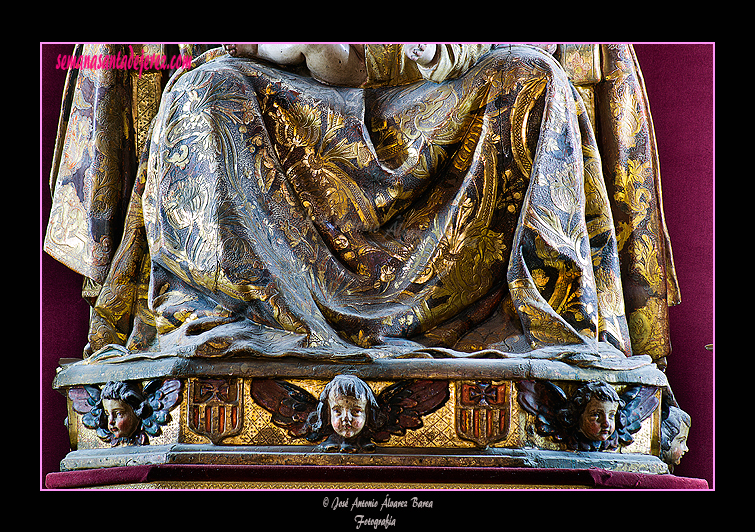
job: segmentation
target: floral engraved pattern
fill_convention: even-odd
[[[67,244],[65,255],[74,263],[95,242],[107,267],[94,278],[103,284],[89,336],[93,351],[114,342],[135,350],[176,350],[189,355],[216,356],[243,353],[266,356],[369,357],[398,356],[431,347],[455,348],[459,340],[494,317],[507,321],[499,328],[523,336],[530,347],[608,341],[625,353],[665,357],[669,348],[663,337],[666,307],[676,296],[670,250],[662,221],[652,125],[631,48],[603,46],[603,81],[595,81],[595,92],[606,105],[593,111],[610,140],[597,143],[584,101],[568,78],[575,73],[591,81],[596,71],[595,57],[573,48],[566,71],[552,56],[528,46],[495,48],[459,77],[438,83],[401,71],[400,46],[366,45],[368,68],[383,77],[367,88],[335,88],[266,63],[229,57],[219,49],[205,54],[169,81],[130,186],[104,161],[101,170],[130,191],[123,241],[116,251],[104,235],[91,239],[65,224],[93,216],[74,199],[75,190],[61,174],[48,241]],[[92,146],[71,135],[63,168],[87,167]],[[75,94],[83,100],[71,122],[71,132],[86,129],[88,94],[83,86]],[[93,206],[113,208],[124,191],[102,190]],[[483,347],[503,349],[500,338]]]

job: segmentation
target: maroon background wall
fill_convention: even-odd
[[[693,418],[688,451],[674,475],[706,479],[714,489],[714,353],[705,349],[705,345],[714,343],[714,235],[713,118],[714,48],[712,44],[636,44],[635,48],[644,76],[658,141],[667,225],[671,238],[683,302],[671,310],[672,349],[667,375],[679,403]],[[81,277],[40,251],[40,488],[47,473],[59,470],[59,463],[69,450],[66,430],[63,424],[66,414],[64,397],[50,388],[59,359],[81,356],[87,333],[88,307],[80,297]],[[70,54],[74,45],[42,45],[40,55],[41,167],[40,202],[40,249],[51,205],[48,181],[65,71],[55,69],[58,54]]]
[[[715,280],[714,275],[714,98],[714,45],[636,45],[635,49],[644,77],[658,144],[666,221],[671,240],[681,293],[681,304],[669,310],[673,352],[668,360],[667,375],[679,405],[693,417],[688,445],[690,449],[673,474],[704,479],[714,488],[714,392],[714,352],[706,350],[704,346],[714,343]]]

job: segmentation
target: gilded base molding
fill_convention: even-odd
[[[155,464],[345,466],[575,468],[597,467],[609,470],[661,474],[669,471],[660,457],[661,401],[667,385],[664,374],[651,364],[620,372],[582,368],[552,360],[434,359],[379,360],[368,364],[308,364],[299,360],[259,361],[198,360],[168,357],[149,361],[132,360],[109,363],[82,361],[62,364],[53,386],[68,398],[68,425],[72,451],[61,461],[61,471]],[[565,421],[588,388],[597,386],[607,390],[616,418],[609,432],[591,437],[574,422]],[[351,433],[342,432],[333,409],[335,383],[342,382],[364,392],[362,425],[349,418],[347,426]],[[136,429],[125,429],[109,422],[108,402],[127,406],[126,396],[131,398]]]
[[[643,454],[553,451],[538,449],[413,449],[390,447],[371,454],[349,454],[317,452],[313,446],[220,446],[201,444],[178,444],[144,447],[128,447],[113,449],[93,449],[73,451],[60,463],[62,471],[144,465],[171,464],[226,466],[271,465],[343,467],[412,467],[477,468],[481,467],[502,468],[578,469],[597,468],[614,471],[656,474],[668,474],[668,468],[658,457]]]

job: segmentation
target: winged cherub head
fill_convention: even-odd
[[[112,446],[121,443],[129,443],[139,436],[142,418],[145,409],[149,407],[141,391],[132,385],[122,382],[109,382],[103,387],[100,398],[104,418],[101,422],[101,427],[104,423],[111,435],[110,439]]]
[[[669,465],[669,468],[672,472],[674,466],[679,464],[683,455],[688,451],[687,443],[691,422],[691,417],[680,408],[673,406],[668,406],[665,410],[661,427],[661,459]]]
[[[593,442],[588,446],[588,450],[599,450],[615,448],[617,444],[616,425],[617,412],[625,405],[613,387],[603,381],[593,381],[579,388],[571,399],[570,410],[572,422],[576,431],[575,437],[584,443]]]
[[[318,432],[324,427],[330,426],[335,434],[322,444],[322,448],[327,451],[338,451],[355,452],[369,444],[361,442],[364,429],[375,422],[375,417],[379,409],[377,401],[371,388],[362,380],[352,375],[339,375],[329,382],[323,390],[320,396],[318,405],[310,420],[311,427]],[[369,436],[365,439],[369,443]]]

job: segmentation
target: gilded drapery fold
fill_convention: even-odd
[[[124,219],[134,183],[138,155],[144,147],[149,126],[158,108],[163,87],[169,76],[166,70],[144,70],[120,68],[83,68],[73,67],[68,70],[63,95],[49,184],[54,196],[43,250],[85,277],[84,296],[93,302],[110,269],[111,261],[120,242]],[[82,65],[83,58],[127,58],[132,55],[148,54],[197,56],[207,49],[206,45],[185,44],[174,46],[154,44],[77,44],[69,57],[62,58],[61,65]]]
[[[651,124],[636,64],[609,70],[605,51],[603,70],[635,80],[636,116],[614,105],[608,118],[584,98],[549,54],[526,46],[469,49],[466,56],[450,48],[448,57],[470,64],[444,66],[440,82],[424,81],[415,64],[405,65],[399,46],[368,45],[367,64],[371,82],[361,89],[330,87],[257,61],[232,59],[217,50],[206,53],[168,83],[137,171],[123,237],[97,302],[90,337],[92,351],[114,342],[135,351],[169,351],[200,355],[400,356],[436,347],[447,353],[484,350],[523,351],[548,345],[609,343],[625,354],[647,354],[658,360],[668,354],[668,343],[648,339],[647,326],[668,319],[661,310],[633,298],[640,273],[665,281],[674,272],[663,225],[643,226],[638,209],[646,208],[647,219],[663,216]],[[652,168],[645,176],[654,194],[647,199],[631,176],[636,164]],[[613,125],[624,144],[604,144],[604,120]],[[663,243],[660,271],[647,253],[658,242]],[[638,116],[645,129],[627,125]]]
[[[600,151],[604,159],[604,173],[611,209],[614,214],[626,309],[634,351],[649,354],[663,366],[665,357],[671,350],[668,325],[668,307],[680,303],[680,292],[674,266],[672,249],[664,218],[660,168],[652,119],[640,67],[632,47],[623,45],[601,45],[603,81],[595,86],[596,98],[605,103],[600,110],[598,129],[601,133]]]
[[[50,183],[54,191],[49,227],[44,244],[45,251],[74,270],[97,283],[102,283],[106,276],[122,225],[127,199],[133,183],[133,144],[128,140],[132,134],[128,71],[117,69],[73,69],[68,72]],[[125,45],[77,45],[74,56],[115,55],[125,52]]]

